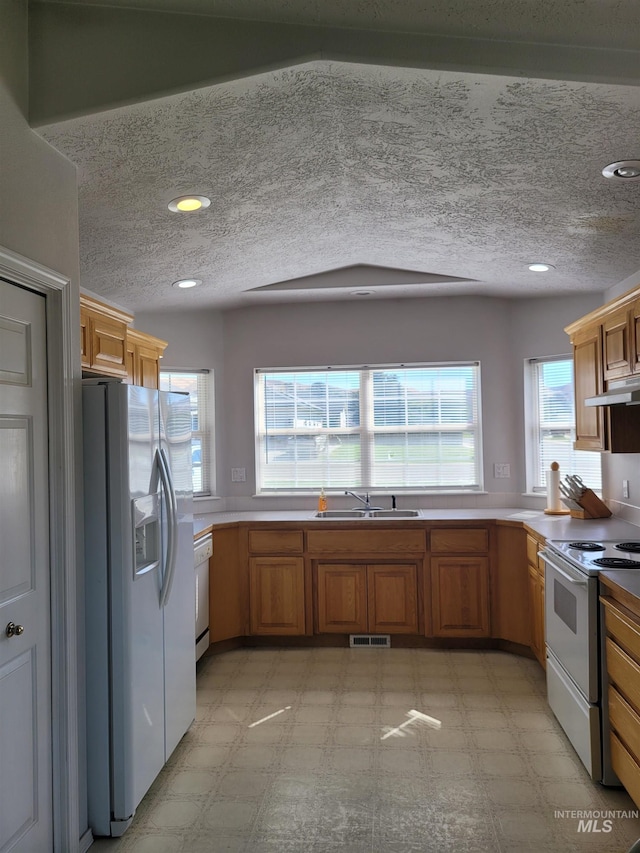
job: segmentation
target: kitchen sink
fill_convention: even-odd
[[[316,512],[314,517],[319,518],[362,518],[366,516],[365,510],[326,510]]]
[[[370,518],[393,519],[412,518],[419,517],[421,511],[417,510],[372,510],[368,512],[364,510],[353,509],[351,510],[331,510],[319,511],[315,513],[314,517],[319,518],[333,519],[346,518]]]
[[[401,509],[392,509],[388,510],[372,510],[370,516],[374,518],[383,518],[387,519],[392,518],[410,518],[419,517],[420,513],[420,510],[408,509],[403,510]]]

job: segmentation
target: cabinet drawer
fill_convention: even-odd
[[[308,551],[313,554],[342,554],[360,557],[369,554],[381,555],[385,553],[392,554],[425,552],[425,532],[421,530],[400,529],[389,530],[371,529],[367,525],[367,529],[308,531],[307,538]]]
[[[615,688],[609,686],[608,703],[610,724],[637,762],[640,753],[640,717],[622,697]]]
[[[275,554],[299,554],[303,553],[303,532],[300,530],[249,530],[249,549],[252,553]]]
[[[637,619],[630,614],[625,613],[614,604],[613,600],[603,596],[601,600],[605,608],[605,622],[607,633],[634,658],[640,661],[640,624]]]
[[[640,805],[640,767],[613,731],[610,735],[611,759],[613,769],[636,805]]]
[[[430,531],[431,553],[482,553],[489,551],[489,538],[487,529],[467,528],[437,528]]]
[[[606,640],[607,670],[610,680],[621,694],[636,710],[640,710],[640,667],[619,647],[608,636]]]
[[[537,554],[541,547],[541,546],[538,540],[529,534],[527,534],[526,539],[527,560],[530,565],[540,568],[539,562]]]

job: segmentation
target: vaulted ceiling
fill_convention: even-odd
[[[358,299],[365,289],[369,299],[470,294],[505,296],[551,295],[604,290],[640,270],[640,182],[607,180],[601,170],[610,162],[640,157],[640,89],[619,68],[640,67],[640,4],[623,1],[607,11],[600,2],[445,2],[426,5],[416,0],[353,3],[274,0],[111,0],[110,7],[134,6],[152,22],[168,21],[165,13],[179,10],[206,29],[216,15],[284,25],[304,26],[312,35],[323,28],[352,28],[353,56],[305,58],[287,66],[236,73],[128,103],[111,102],[70,118],[50,116],[39,122],[38,133],[78,165],[82,286],[133,310],[238,306],[279,302]],[[392,59],[381,45],[377,62],[371,32],[397,33],[424,33],[457,50],[455,63]],[[193,192],[210,197],[211,207],[194,214],[174,214],[166,207],[171,198]],[[460,56],[468,42],[468,55],[501,56],[500,68],[465,68]],[[533,67],[549,48],[565,80]],[[34,3],[35,13],[62,12],[73,20],[73,4]],[[186,276],[202,280],[201,286],[182,292],[171,283]],[[527,269],[532,261],[547,261],[553,268],[543,275]],[[367,61],[357,60],[359,38]],[[518,68],[519,45],[527,72]],[[510,58],[497,40],[509,42]],[[599,72],[589,72],[590,56]]]

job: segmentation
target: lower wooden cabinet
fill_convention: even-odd
[[[544,540],[527,533],[526,538],[529,587],[529,612],[530,646],[540,664],[545,668],[546,664],[545,629],[545,585],[544,564],[538,553],[544,545]]]
[[[210,571],[209,588],[210,642],[213,643],[243,636],[247,633],[248,614],[247,571],[246,563],[242,565],[239,558],[239,542],[238,529],[233,527],[216,530],[213,535],[214,543],[213,555],[210,559]]]
[[[305,604],[304,561],[302,557],[271,556],[249,557],[250,623],[251,633],[255,635],[305,635]]]
[[[437,637],[490,637],[489,576],[489,558],[484,556],[438,556],[431,558],[431,570],[432,634]]]
[[[537,569],[529,565],[528,569],[529,575],[530,632],[531,640],[531,648],[539,662],[544,666],[546,657],[545,644],[545,626],[544,605],[545,585],[544,576],[539,573]]]
[[[417,564],[367,564],[345,563],[317,563],[315,576],[317,597],[317,629],[319,633],[395,633],[410,634],[418,632]]]
[[[611,762],[614,771],[636,804],[640,806],[640,602],[635,596],[620,588],[609,578],[603,577],[601,586],[606,635],[606,663],[608,687],[607,691],[610,732]]]

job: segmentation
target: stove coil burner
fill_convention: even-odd
[[[605,551],[605,546],[601,544],[593,542],[585,542],[579,541],[577,542],[570,542],[569,547],[577,550],[584,551]],[[638,549],[640,552],[640,543],[638,543],[639,547]]]
[[[613,557],[609,558],[605,557],[606,558],[600,558],[593,560],[593,564],[606,568],[640,568],[640,561]]]
[[[640,553],[640,542],[636,541],[630,542],[623,542],[615,545],[614,547],[618,550],[627,552]]]

